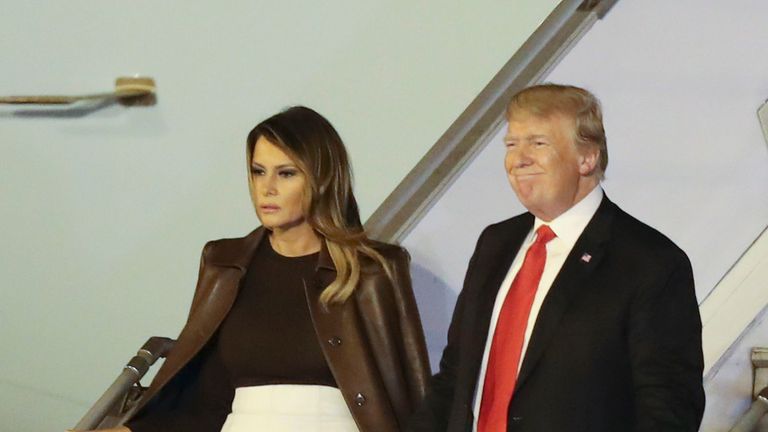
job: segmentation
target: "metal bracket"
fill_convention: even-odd
[[[757,111],[758,116],[766,142],[768,145],[768,101],[766,101]]]
[[[752,392],[753,399],[756,399],[762,390],[768,388],[768,347],[753,347],[751,354],[751,358],[753,369],[753,394]]]
[[[579,10],[592,12],[596,13],[598,18],[602,19],[619,0],[585,0],[579,8]]]

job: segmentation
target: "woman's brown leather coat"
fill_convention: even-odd
[[[314,280],[305,281],[305,291],[315,331],[328,365],[361,432],[397,431],[403,428],[409,416],[424,396],[430,371],[423,333],[410,282],[408,253],[400,247],[377,243],[376,248],[391,265],[394,278],[393,284],[381,268],[371,260],[363,258],[360,282],[352,298],[340,305],[325,311],[318,302],[320,292],[335,279],[335,268],[326,248],[321,251]],[[228,313],[237,296],[239,286],[256,247],[265,237],[263,228],[258,228],[246,237],[208,242],[203,251],[198,282],[187,322],[177,339],[176,344],[140,402],[129,414],[128,419],[138,413],[206,344]]]

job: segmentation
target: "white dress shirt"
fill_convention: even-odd
[[[597,186],[584,198],[548,224],[557,237],[548,242],[546,246],[546,262],[532,305],[525,333],[520,362],[517,366],[519,371],[522,364],[535,323],[542,304],[553,282],[563,265],[569,253],[598,208],[604,195],[601,187]],[[473,410],[474,414],[473,431],[477,432],[477,424],[483,391],[488,359],[499,315],[504,301],[514,279],[522,265],[527,251],[536,239],[536,230],[546,222],[536,218],[532,229],[528,234],[516,256],[497,294],[493,310],[476,389]]]

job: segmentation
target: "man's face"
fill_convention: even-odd
[[[550,221],[563,213],[588,194],[597,183],[595,176],[585,177],[593,172],[596,159],[594,152],[583,152],[578,149],[574,141],[575,121],[571,118],[557,114],[547,117],[538,117],[525,112],[515,112],[510,120],[505,141],[506,148],[505,167],[511,185],[522,204],[534,215],[545,221]]]

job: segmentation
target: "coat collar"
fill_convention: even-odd
[[[221,241],[220,245],[211,251],[210,256],[206,257],[207,263],[213,266],[239,268],[241,272],[245,273],[252,259],[253,255],[262,241],[268,241],[268,232],[262,225],[244,237],[232,239],[226,239]],[[325,241],[323,241],[317,263],[316,270],[325,269],[335,273],[336,269]]]

